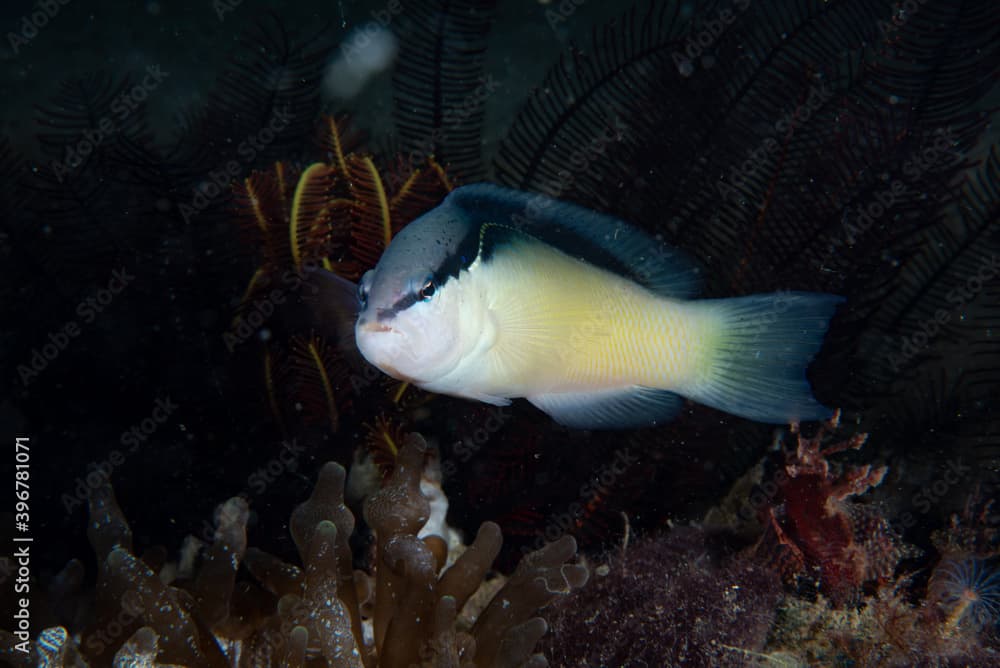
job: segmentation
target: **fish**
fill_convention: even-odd
[[[523,398],[566,427],[581,429],[622,429],[654,426],[675,418],[688,399],[752,421],[775,424],[828,418],[833,412],[815,399],[805,372],[821,346],[841,296],[794,290],[727,298],[697,299],[703,280],[701,268],[686,255],[617,218],[547,196],[479,182],[454,189],[438,206],[410,222],[392,239],[374,268],[366,272],[356,286],[354,340],[363,358],[387,375],[429,391],[500,406]]]

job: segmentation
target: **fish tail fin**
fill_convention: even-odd
[[[683,394],[698,402],[759,422],[785,424],[795,421],[825,419],[833,413],[813,397],[806,373],[810,361],[819,350],[836,306],[844,300],[836,295],[802,292],[782,292],[744,297],[693,302],[703,308],[713,325],[701,372],[697,380],[683,390]]]

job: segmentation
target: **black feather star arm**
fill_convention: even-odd
[[[697,118],[699,106],[695,95],[684,98],[693,104],[656,106],[654,100],[662,73],[672,67],[672,53],[682,48],[682,37],[688,22],[682,18],[682,2],[648,3],[644,8],[632,8],[617,25],[610,25],[595,33],[588,51],[571,46],[524,105],[500,146],[493,168],[498,181],[511,186],[574,199],[582,204],[599,204],[603,172],[614,163],[606,158],[609,142],[629,146],[634,152],[641,141],[653,139],[673,125],[690,127]],[[648,134],[641,130],[662,126]],[[673,91],[662,90],[664,99]],[[627,135],[620,134],[623,128],[630,129]]]
[[[910,109],[913,102],[903,92],[891,97],[872,77],[885,55],[871,46],[882,40],[878,17],[891,16],[891,8],[879,3],[831,3],[806,7],[799,13],[756,6],[747,10],[747,34],[727,33],[721,37],[714,72],[733,93],[705,123],[716,125],[674,190],[661,179],[653,182],[648,218],[663,210],[675,212],[676,240],[707,260],[722,292],[797,287],[845,292],[844,282],[892,269],[894,259],[885,252],[894,239],[930,223],[934,213],[927,203],[956,195],[954,184],[969,162],[952,158],[972,147],[984,126],[983,120],[966,113],[950,117],[951,125],[924,122]],[[983,92],[974,82],[948,82],[938,78],[936,91],[951,91],[967,105]],[[740,53],[762,69],[747,76]],[[915,65],[912,77],[925,77],[932,65],[925,62],[923,71]],[[921,154],[930,149],[936,159],[923,162]]]
[[[25,243],[30,243],[51,271],[71,277],[74,285],[104,277],[98,275],[131,255],[126,239],[129,229],[120,212],[128,210],[132,197],[119,181],[118,148],[126,141],[150,142],[143,109],[129,103],[135,85],[129,77],[115,78],[104,73],[66,80],[49,103],[36,107],[36,123],[40,129],[37,138],[40,152],[44,157],[24,186],[30,193],[30,204],[21,211],[17,221],[26,233]]]
[[[132,81],[98,75],[67,81],[53,100],[38,109],[39,143],[43,159],[23,185],[31,200],[9,222],[21,256],[38,264],[35,274],[51,275],[58,289],[46,291],[53,313],[49,318],[73,317],[79,300],[106,286],[116,272],[133,278],[110,309],[124,333],[136,326],[147,349],[169,351],[184,346],[216,372],[225,351],[220,338],[206,334],[206,324],[225,319],[241,273],[232,238],[230,201],[231,183],[279,158],[295,158],[310,149],[319,109],[318,83],[332,43],[322,30],[301,40],[273,19],[262,22],[242,39],[229,67],[219,79],[205,110],[171,133],[168,129],[155,139],[147,129],[144,105],[131,103]],[[129,379],[163,370],[152,355],[140,355],[138,360],[120,359]],[[26,334],[16,356],[25,360],[53,322],[48,320]],[[113,376],[115,356],[109,356],[104,371]],[[56,374],[43,376],[55,382]]]
[[[118,136],[149,136],[141,104],[134,101],[131,95],[136,86],[131,77],[116,78],[104,72],[98,72],[62,81],[57,92],[48,103],[36,107],[37,140],[42,151],[50,161],[59,161],[64,171],[70,171],[76,166],[86,164],[91,158],[99,160],[110,153]]]
[[[901,425],[909,414],[907,405],[923,405],[922,399],[936,395],[921,390],[940,375],[953,379],[943,385],[950,388],[941,401],[951,401],[963,396],[965,406],[991,401],[1000,378],[1000,346],[995,335],[1000,329],[1000,190],[1000,154],[995,146],[988,160],[966,184],[958,201],[938,212],[936,225],[917,231],[912,245],[917,249],[901,267],[893,290],[878,297],[879,309],[873,309],[867,319],[867,327],[851,349],[848,364],[853,370],[842,394],[857,406],[870,406],[871,420],[885,419]]]
[[[187,158],[193,164],[225,163],[229,158],[242,163],[268,164],[275,161],[299,158],[308,142],[302,141],[313,133],[321,106],[319,88],[325,65],[336,45],[328,28],[322,27],[302,37],[286,28],[276,16],[269,13],[253,29],[240,38],[240,48],[232,56],[230,65],[218,79],[204,114],[187,120],[197,138],[197,155]]]
[[[867,92],[873,101],[884,103],[891,100],[907,105],[916,119],[923,124],[934,127],[945,127],[972,108],[995,88],[997,68],[1000,63],[1000,26],[997,22],[996,4],[987,2],[945,2],[940,0],[919,5],[915,10],[897,3],[879,24],[881,39],[875,46],[876,57],[869,60]]]
[[[744,276],[747,254],[761,248],[758,237],[766,236],[762,214],[775,198],[775,172],[794,151],[810,126],[819,126],[822,113],[833,116],[831,71],[875,36],[882,3],[797,3],[779,10],[766,4],[736,3],[731,9],[704,3],[689,13],[683,3],[654,3],[632,10],[619,22],[596,34],[589,49],[565,56],[536,97],[530,99],[501,148],[496,164],[498,178],[511,185],[548,192],[617,214],[665,234],[705,260],[717,285],[709,288],[731,293]],[[736,184],[721,181],[736,169]],[[823,132],[830,135],[836,127],[822,121]],[[795,235],[808,234],[800,222],[793,229]],[[709,31],[712,25],[724,27],[716,37]],[[801,109],[809,112],[796,119],[792,114]],[[711,45],[700,46],[707,36]]]
[[[400,42],[400,51],[393,77],[395,125],[399,136],[398,149],[416,165],[431,155],[456,178],[465,182],[481,180],[484,175],[481,141],[486,100],[496,85],[484,72],[484,58],[496,0],[433,0],[429,2],[405,4],[404,12],[393,25]]]
[[[11,291],[0,302],[4,307],[8,307],[10,315],[4,322],[14,322],[27,311],[37,310],[41,295],[65,299],[68,289],[63,289],[57,265],[50,262],[49,253],[38,245],[39,232],[44,235],[44,228],[38,231],[30,222],[29,214],[35,205],[36,191],[28,186],[34,177],[34,169],[31,163],[13,147],[7,137],[1,137],[0,142],[0,257],[4,280],[0,280],[0,284]],[[33,305],[36,309],[28,309],[28,305]]]
[[[945,347],[891,368],[884,320],[896,316],[883,306],[911,292],[910,263],[926,262],[936,237],[953,228],[957,208],[980,220],[996,219],[996,212],[981,205],[997,199],[987,184],[997,182],[991,166],[964,192],[963,181],[976,164],[988,118],[985,113],[996,67],[995,27],[984,19],[991,2],[925,2],[921,21],[901,19],[892,1],[701,4],[686,13],[683,3],[642,3],[595,35],[588,46],[567,52],[521,111],[500,148],[494,166],[497,179],[508,185],[564,198],[629,219],[694,254],[706,265],[709,297],[786,289],[832,291],[847,297],[810,377],[824,402],[856,409],[867,427],[883,413],[899,433],[905,411],[921,411],[919,392],[940,369],[929,366],[919,373],[910,366],[944,356]],[[984,401],[977,391],[996,369],[988,338],[942,330],[938,344],[967,348],[968,371],[958,379],[946,369],[942,402],[967,414]],[[919,291],[911,296],[920,315],[904,327],[897,323],[892,344],[936,307]],[[948,438],[971,443],[977,431],[995,433],[988,420],[979,427],[951,425]],[[943,299],[955,285],[955,275],[941,281]],[[733,425],[730,440],[749,426]],[[886,20],[896,27],[887,35]]]
[[[982,119],[953,116],[947,128],[940,114],[927,123],[910,112],[906,89],[891,100],[870,70],[898,53],[881,54],[872,46],[883,44],[881,21],[894,15],[888,2],[794,2],[778,8],[766,3],[736,3],[720,24],[721,8],[711,4],[698,7],[685,19],[677,3],[662,3],[631,11],[618,26],[607,26],[585,53],[578,50],[564,59],[547,80],[542,93],[528,102],[500,150],[496,164],[498,178],[510,185],[547,192],[615,213],[661,232],[709,264],[710,291],[729,294],[791,285],[836,290],[846,277],[842,267],[872,262],[865,254],[879,255],[880,231],[870,232],[864,245],[853,244],[853,235],[845,233],[843,215],[879,195],[910,157],[946,130],[951,144],[960,150],[972,145],[983,127]],[[956,67],[950,62],[916,63],[910,77],[936,75],[924,94],[940,101],[956,98],[967,104],[983,94],[982,73],[991,53],[982,48],[973,54],[981,65]],[[954,163],[920,171],[891,212],[918,226],[928,197],[944,198],[961,169]],[[976,27],[968,18],[982,13],[981,4],[953,17],[948,40],[980,42],[983,35],[962,35]],[[703,48],[699,43],[712,21],[724,29]]]
[[[232,295],[242,287],[238,282],[244,258],[232,240],[232,187],[254,171],[271,168],[276,160],[310,160],[317,151],[312,142],[320,108],[318,85],[333,45],[328,30],[322,27],[303,36],[270,14],[241,35],[228,65],[220,74],[204,108],[181,116],[173,135],[156,144],[145,142],[123,142],[119,150],[120,161],[129,168],[121,174],[133,192],[141,194],[135,208],[147,223],[144,259],[152,274],[149,288],[168,292],[171,300],[166,304],[177,340],[200,339],[202,326],[187,314],[195,312],[218,314],[227,308]]]
[[[1000,420],[995,395],[998,378],[996,350],[991,350],[992,366],[966,369],[940,354],[924,354],[920,365],[905,372],[896,385],[875,404],[876,409],[861,423],[892,437],[884,438],[886,455],[904,458],[915,454],[942,469],[950,462],[964,468],[963,485],[971,490],[987,476],[996,474],[1000,465]],[[932,480],[915,473],[902,482],[917,488],[931,484]],[[977,357],[974,351],[967,359]]]
[[[907,14],[893,8],[884,20],[878,20],[879,38],[860,52],[857,63],[839,77],[835,115],[828,122],[839,130],[827,140],[804,142],[807,151],[789,151],[786,172],[804,175],[784,199],[809,204],[800,214],[813,217],[831,213],[820,237],[805,240],[804,249],[786,248],[780,263],[789,277],[809,276],[811,268],[845,282],[846,292],[853,294],[850,285],[865,285],[872,271],[889,270],[908,254],[899,240],[913,241],[913,232],[937,224],[937,206],[958,196],[961,177],[976,161],[970,158],[985,127],[986,115],[980,112],[990,95],[997,63],[996,28],[984,20],[994,9],[989,3],[938,3],[922,5],[919,12]],[[789,219],[776,226],[794,228],[795,220]],[[832,283],[820,280],[813,285],[819,289]],[[804,195],[795,197],[795,188]]]

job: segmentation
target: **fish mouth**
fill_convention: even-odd
[[[376,321],[370,321],[360,326],[361,331],[367,333],[376,333],[393,332],[394,330],[390,327]]]

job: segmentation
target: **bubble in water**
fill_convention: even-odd
[[[398,41],[391,31],[377,23],[372,22],[359,26],[346,37],[336,55],[327,67],[322,84],[322,92],[325,99],[349,99],[355,97],[372,77],[388,69],[394,61],[398,52]]]

